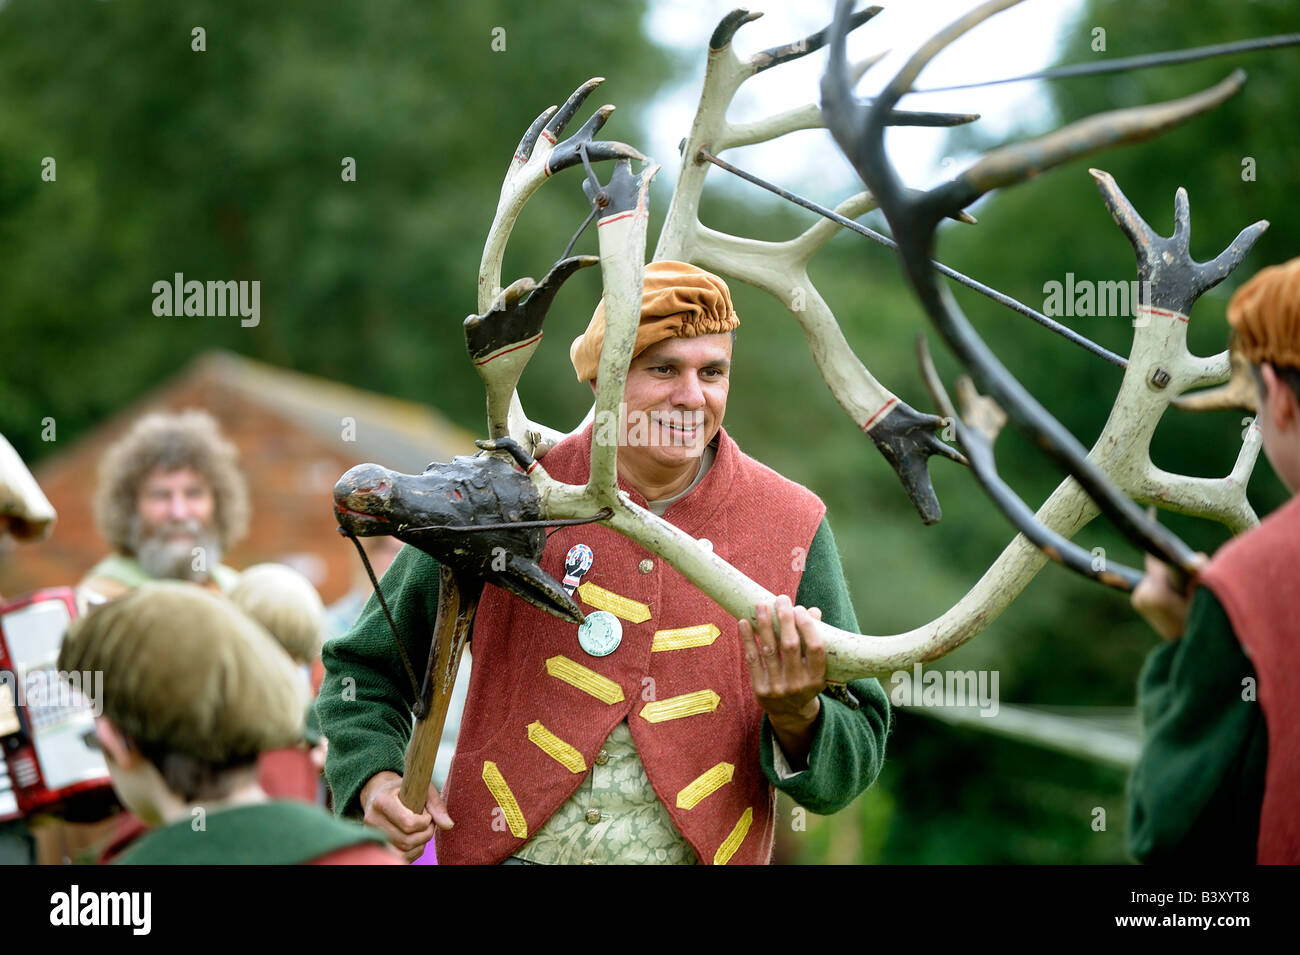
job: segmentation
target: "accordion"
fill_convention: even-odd
[[[102,703],[102,673],[60,673],[56,664],[63,636],[77,612],[73,588],[63,587],[42,590],[0,606],[0,751],[0,822],[41,813],[56,814],[75,822],[102,818],[117,804],[108,769],[101,751],[90,742],[96,716]]]

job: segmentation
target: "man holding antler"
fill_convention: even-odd
[[[1191,599],[1173,585],[1165,565],[1148,556],[1147,575],[1133,594],[1133,604],[1167,642],[1150,655],[1139,682],[1139,706],[1144,725],[1144,747],[1130,784],[1128,844],[1133,855],[1141,861],[1300,863],[1300,614],[1295,570],[1300,564],[1300,495],[1295,497],[1251,531],[1227,543],[1198,575]],[[1227,307],[1236,351],[1251,364],[1258,388],[1257,419],[1268,461],[1293,495],[1300,487],[1300,258],[1264,269],[1238,290]]]
[[[823,503],[815,495],[744,455],[723,429],[737,319],[724,281],[686,263],[663,261],[646,265],[640,320],[618,428],[599,420],[555,446],[545,457],[546,471],[556,480],[582,484],[589,474],[592,442],[618,441],[618,485],[631,499],[696,538],[779,598],[755,611],[756,626],[731,617],[665,562],[611,529],[595,524],[561,527],[551,535],[540,565],[582,603],[587,621],[579,628],[493,587],[484,593],[474,628],[475,664],[463,726],[443,800],[431,785],[425,813],[412,813],[398,799],[410,708],[392,635],[375,600],[347,636],[326,646],[327,678],[317,707],[331,743],[327,772],[338,811],[363,815],[412,857],[436,834],[439,861],[466,863],[713,863],[770,861],[776,824],[774,786],[817,813],[837,812],[872,783],[880,767],[890,719],[886,697],[874,679],[826,693],[826,654],[814,621],[858,630]],[[426,658],[437,605],[438,564],[426,554],[407,546],[381,584],[412,660]],[[570,351],[578,380],[594,383],[606,327],[603,301]]]

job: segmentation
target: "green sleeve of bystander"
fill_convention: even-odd
[[[1128,785],[1128,850],[1139,862],[1254,863],[1267,755],[1266,726],[1254,692],[1256,673],[1233,631],[1225,611],[1209,588],[1201,587],[1193,597],[1183,638],[1156,647],[1148,658],[1138,681],[1138,706],[1143,732],[1142,751]]]

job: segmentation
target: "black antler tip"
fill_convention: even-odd
[[[762,12],[752,12],[743,8],[737,8],[724,16],[719,22],[709,40],[709,49],[714,52],[727,48],[740,26],[763,16]]]

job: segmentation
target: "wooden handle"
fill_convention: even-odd
[[[442,733],[445,723],[446,709],[445,705],[438,719],[432,717],[417,721],[406,753],[404,774],[399,796],[402,803],[414,812],[424,813]]]
[[[399,797],[404,806],[417,813],[424,813],[442,733],[463,650],[470,633],[481,587],[462,588],[452,571],[443,566],[440,575],[439,600],[427,678],[431,683],[431,697],[429,711],[423,719],[417,720],[406,754],[404,775]]]

